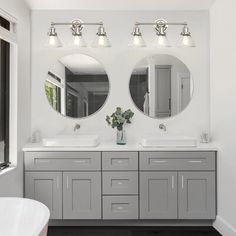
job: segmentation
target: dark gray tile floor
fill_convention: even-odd
[[[48,236],[222,236],[212,227],[135,227],[79,227],[49,227]]]

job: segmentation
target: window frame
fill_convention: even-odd
[[[5,168],[9,166],[9,161],[13,167],[17,165],[17,155],[18,151],[17,140],[17,105],[18,107],[17,98],[18,94],[17,91],[18,87],[17,78],[18,72],[17,59],[18,55],[17,36],[17,19],[0,8],[0,16],[10,22],[10,31],[0,25],[0,38],[5,41],[9,43],[9,94],[8,98],[9,98],[8,104],[9,102],[8,109],[9,107],[8,113],[9,117],[8,121],[9,125],[9,151],[8,158],[4,161],[6,162],[0,165],[0,170]]]

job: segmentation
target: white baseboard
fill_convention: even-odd
[[[217,215],[215,222],[213,223],[213,227],[220,233],[224,236],[236,236],[236,229],[232,226],[225,220],[222,217],[218,216]]]

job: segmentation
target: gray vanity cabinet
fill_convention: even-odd
[[[216,209],[215,194],[215,172],[179,172],[179,189],[178,193],[179,197],[178,196],[179,202],[179,219],[214,219],[216,214],[215,209]]]
[[[63,175],[63,219],[101,219],[101,172],[64,172]]]
[[[177,219],[177,172],[141,172],[140,175],[140,219]]]
[[[26,172],[25,175],[25,197],[28,198],[37,200],[43,203],[49,208],[50,212],[50,218],[53,219],[62,219],[62,173],[60,172]]]

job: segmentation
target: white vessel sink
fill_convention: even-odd
[[[71,134],[73,135],[59,135],[53,138],[44,138],[42,141],[44,146],[67,147],[95,147],[99,145],[100,141],[98,135],[82,135],[74,134],[76,135]]]
[[[144,147],[196,147],[197,145],[197,140],[193,138],[184,136],[179,136],[167,135],[163,134],[165,135],[156,135],[144,136],[141,140],[141,145]]]

